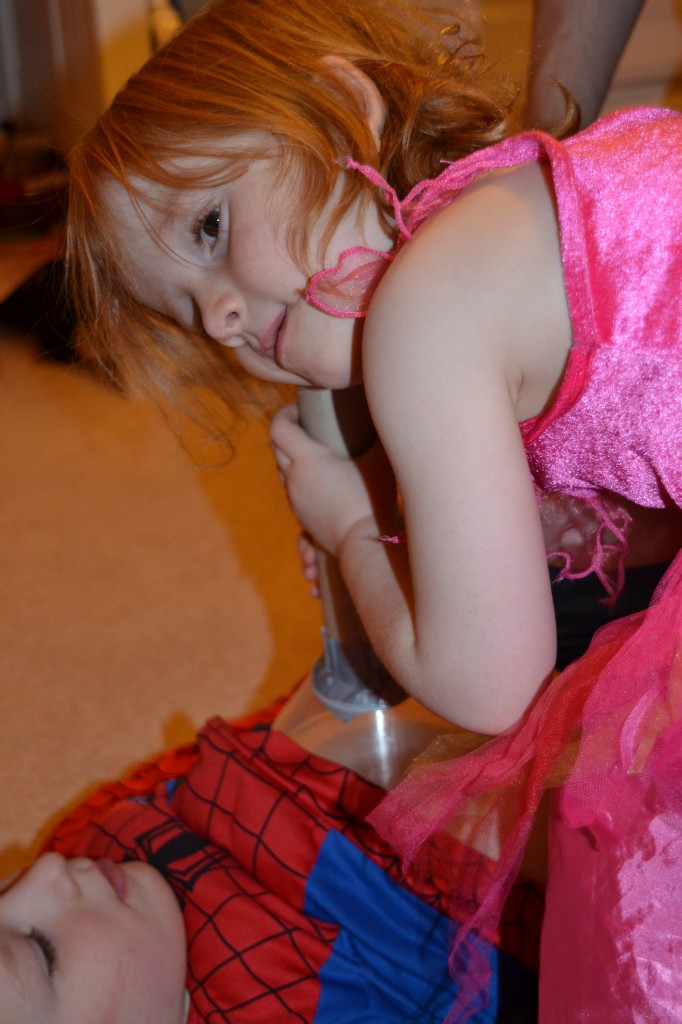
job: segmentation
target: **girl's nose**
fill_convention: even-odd
[[[238,347],[243,343],[242,332],[243,328],[242,319],[242,311],[238,301],[226,291],[206,298],[200,305],[201,316],[204,329],[207,335],[222,345],[229,347]]]

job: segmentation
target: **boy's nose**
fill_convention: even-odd
[[[58,895],[62,898],[70,899],[79,895],[80,889],[68,862],[62,855],[51,852],[43,855],[36,861],[23,878],[19,881],[18,886],[35,887]]]

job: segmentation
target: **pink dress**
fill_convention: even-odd
[[[543,793],[551,790],[549,883],[541,952],[540,1017],[542,1024],[669,1024],[682,1020],[682,666],[682,555],[677,555],[648,610],[602,628],[585,656],[557,677],[520,724],[461,759],[448,758],[447,742],[382,801],[369,819],[409,863],[428,870],[431,838],[445,827],[467,842],[480,865],[477,883],[462,887],[454,876],[452,916],[462,925],[451,956],[451,968],[465,984],[448,1020],[465,1021],[486,986],[489,969],[478,938],[493,935]],[[432,181],[420,184],[400,206],[400,246],[421,222],[484,171],[536,160],[549,162],[557,201],[565,285],[574,334],[570,357],[557,398],[547,413],[520,426],[539,503],[571,508],[581,525],[587,558],[579,565],[568,549],[565,575],[575,577],[595,569],[615,593],[620,582],[607,579],[603,526],[613,530],[621,556],[626,549],[626,519],[603,489],[647,507],[682,505],[682,115],[654,108],[615,113],[563,143],[536,132],[518,136],[457,162]],[[312,302],[343,315],[362,315],[361,304],[351,313],[349,275],[338,268],[311,282]]]

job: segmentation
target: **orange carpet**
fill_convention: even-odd
[[[320,652],[320,611],[300,575],[295,550],[296,526],[279,483],[262,425],[250,425],[231,464],[218,470],[198,471],[157,414],[126,399],[79,368],[60,365],[40,356],[30,340],[4,335],[0,337],[0,731],[2,802],[0,814],[0,875],[20,865],[33,852],[52,821],[97,782],[116,776],[133,764],[167,746],[185,742],[209,714],[240,715],[290,688],[306,673]]]

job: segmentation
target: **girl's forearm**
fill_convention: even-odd
[[[421,628],[414,595],[407,546],[382,543],[373,518],[358,523],[345,537],[337,553],[345,581],[375,652],[398,683],[415,698],[437,714],[466,729],[489,734],[500,732],[515,722],[524,712],[551,673],[553,666],[553,650],[543,652],[537,644],[529,645],[529,659],[510,656],[500,627],[499,635],[491,622],[468,615],[441,619],[434,633],[432,614],[422,614],[430,629]],[[428,609],[429,595],[422,595],[421,604]]]

